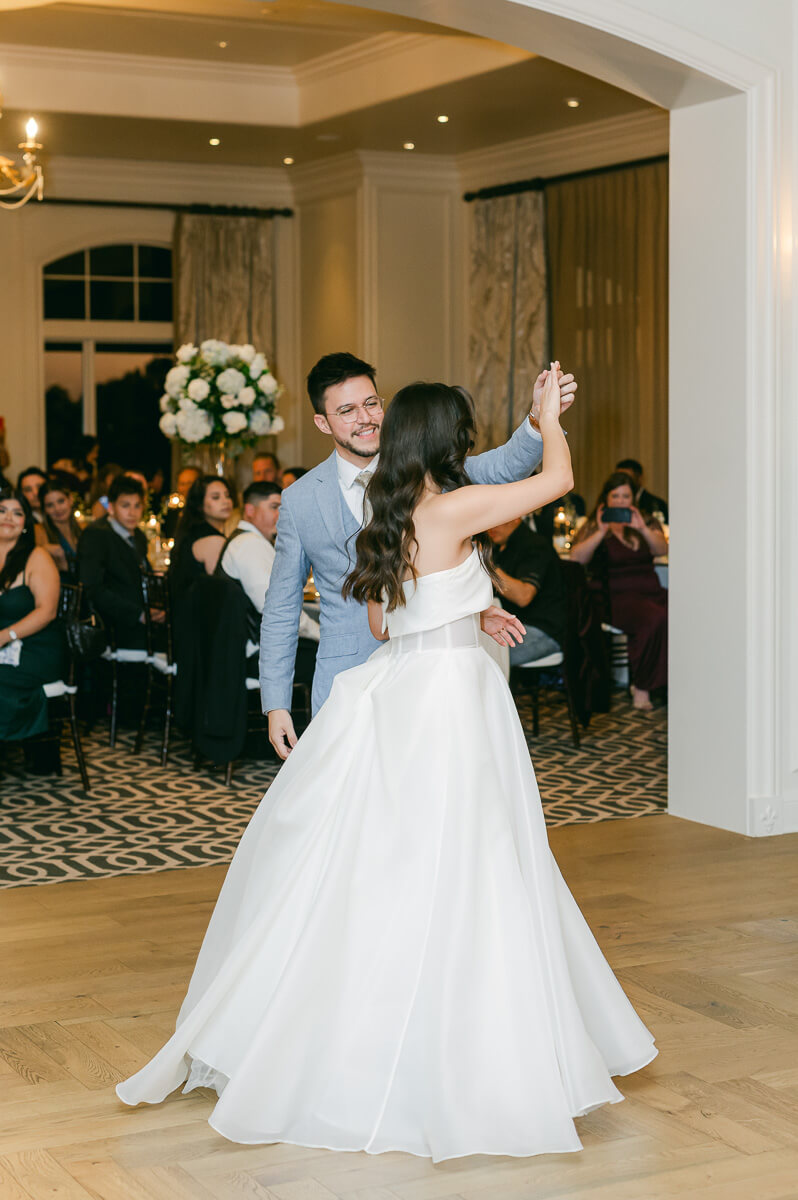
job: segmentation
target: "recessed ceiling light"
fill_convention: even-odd
[[[448,123],[449,119],[448,115],[444,114],[439,114],[436,119],[438,123],[444,124]]]
[[[403,149],[410,151],[415,150],[415,143],[409,141],[404,143],[403,144]]]
[[[220,139],[215,137],[209,139],[209,145],[213,147],[218,147],[220,144]]]
[[[570,108],[576,108],[580,107],[581,102],[578,98],[574,97],[570,97],[565,100],[566,105]]]
[[[217,43],[219,48],[224,49],[226,49],[228,45],[227,41],[223,40]]]
[[[293,157],[288,156],[283,158],[283,164],[288,166],[293,165],[295,161]]]

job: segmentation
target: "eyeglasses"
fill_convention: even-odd
[[[338,418],[346,424],[353,424],[357,421],[359,412],[363,411],[367,418],[373,418],[384,409],[384,400],[376,396],[368,399],[361,405],[346,405],[326,415]]]

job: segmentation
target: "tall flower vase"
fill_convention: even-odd
[[[189,450],[185,457],[202,469],[203,473],[222,476],[232,481],[235,480],[237,454],[233,452],[233,447],[228,443],[220,442],[197,445]]]

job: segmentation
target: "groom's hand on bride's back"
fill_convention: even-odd
[[[273,710],[268,713],[268,728],[269,740],[280,758],[286,760],[297,741],[297,737],[290,712],[286,710]]]
[[[578,385],[573,375],[564,373],[560,367],[558,370],[561,405],[560,410],[562,415],[573,403]],[[532,422],[536,424],[540,414],[540,406],[549,371],[544,369],[536,379],[533,391],[533,403],[530,415]]]

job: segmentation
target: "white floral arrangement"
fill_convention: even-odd
[[[176,353],[177,363],[166,375],[164,395],[160,399],[161,415],[159,426],[164,435],[185,444],[212,443],[233,444],[241,448],[252,445],[263,435],[281,433],[285,422],[276,412],[276,401],[283,389],[270,370],[265,356],[249,344],[235,345],[212,339],[202,342],[199,347],[189,343],[182,345]]]

